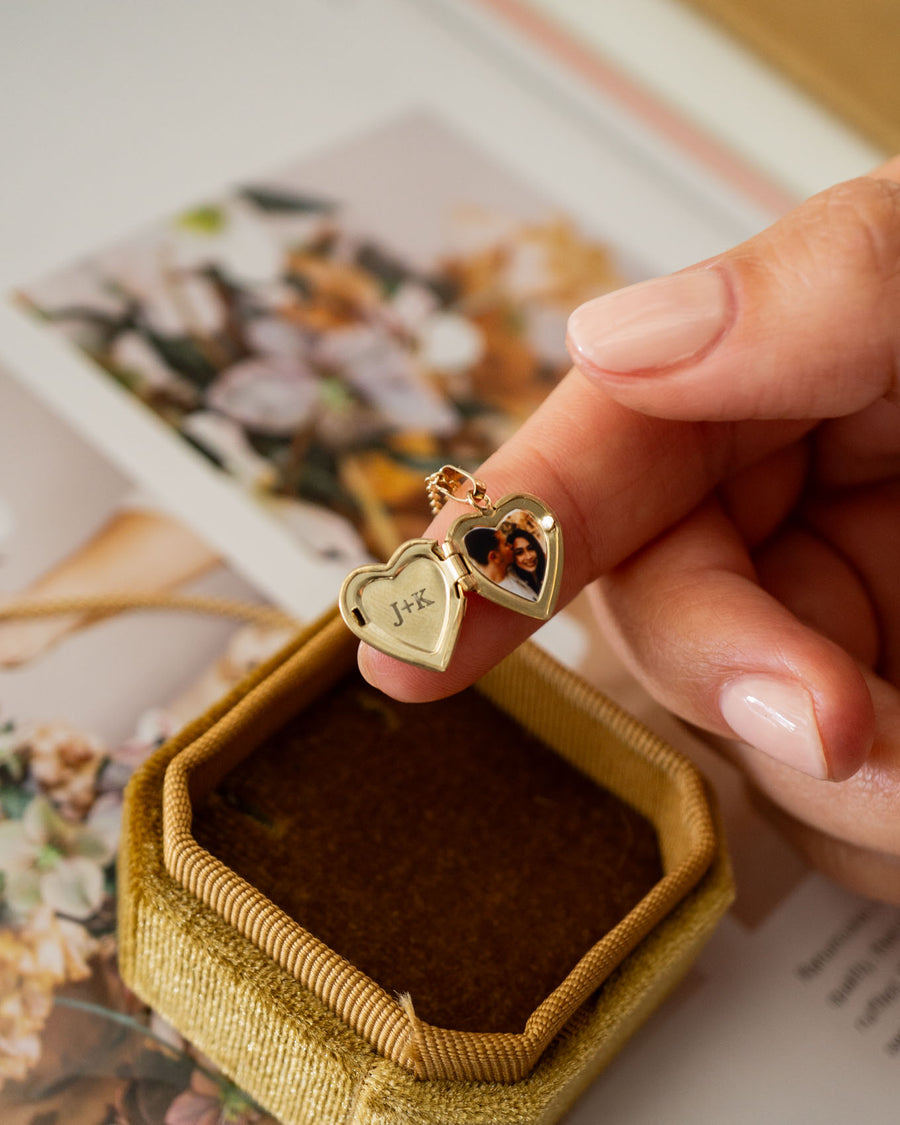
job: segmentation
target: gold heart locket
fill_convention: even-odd
[[[474,510],[454,521],[444,541],[417,539],[404,543],[386,564],[363,566],[350,573],[343,583],[339,600],[342,617],[350,629],[364,642],[403,661],[433,670],[445,670],[451,658],[465,610],[465,592],[472,591],[507,608],[541,620],[551,617],[559,592],[563,558],[562,535],[555,515],[540,499],[528,494],[509,494],[493,505],[483,483],[454,466],[445,466],[425,480],[432,508],[436,513],[447,499],[466,504]]]

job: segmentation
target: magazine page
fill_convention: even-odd
[[[160,584],[273,602],[305,622],[333,603],[342,577],[356,562],[384,556],[426,522],[422,477],[445,460],[473,468],[518,425],[567,370],[562,338],[567,312],[587,296],[680,267],[724,249],[766,225],[788,201],[727,160],[728,176],[623,86],[562,62],[494,10],[461,0],[364,0],[277,7],[277,17],[252,19],[215,5],[162,3],[138,16],[106,0],[92,0],[77,11],[56,4],[52,36],[25,10],[7,15],[7,75],[23,108],[3,136],[12,174],[0,187],[0,223],[6,247],[0,277],[15,299],[0,311],[0,420],[7,441],[0,501],[4,595],[54,589],[55,579],[123,571],[138,589],[148,546],[167,545]],[[895,911],[861,902],[806,871],[748,800],[737,774],[647,698],[619,667],[579,601],[538,635],[553,652],[695,758],[718,791],[740,890],[737,905],[677,993],[573,1109],[572,1122],[723,1121],[791,1120],[844,1123],[851,1108],[890,1122],[899,1025]],[[123,619],[81,629],[82,621],[3,626],[0,636],[3,789],[8,825],[49,803],[98,834],[132,764],[265,651],[270,639],[246,632],[233,650],[221,624]],[[108,1104],[126,1121],[180,1120],[171,1110],[218,1113],[225,1087],[174,1033],[129,1007],[109,963],[111,898],[96,864],[82,918],[47,902],[31,946],[51,940],[63,967],[39,980],[24,980],[27,949],[10,948],[19,990],[34,987],[34,1006],[14,1028],[3,1121],[98,1120]],[[153,1041],[128,1024],[124,1062],[113,1054],[107,1016],[81,1012],[96,1033],[89,1052],[72,1014],[101,996],[100,1008],[137,1018]],[[61,763],[59,730],[39,750],[34,724],[59,720],[91,738],[82,775]],[[64,1073],[84,1102],[67,1116],[56,1084]],[[117,656],[127,644],[141,654],[130,669]],[[259,1121],[244,1103],[233,1120]]]
[[[567,367],[562,343],[565,314],[587,294],[679,267],[738,241],[771,217],[771,210],[731,190],[641,120],[519,41],[471,20],[469,4],[394,2],[319,6],[308,14],[317,44],[296,28],[291,41],[294,113],[288,123],[248,122],[247,133],[270,130],[271,162],[247,160],[233,105],[222,109],[234,134],[226,184],[195,195],[196,172],[160,219],[162,196],[150,192],[143,178],[55,245],[33,234],[4,263],[5,277],[19,290],[19,306],[3,310],[2,347],[11,367],[121,466],[209,540],[276,601],[310,617],[329,603],[348,561],[402,539],[410,515],[412,471],[455,457],[472,466],[512,428]],[[374,402],[378,365],[398,360],[406,382]],[[310,284],[320,285],[325,306],[306,324],[290,321]],[[283,47],[274,28],[253,80],[264,84]],[[283,377],[302,339],[303,366],[313,372],[304,387]],[[374,460],[380,467],[377,488],[393,496],[358,494]],[[354,513],[356,539],[325,513]],[[389,427],[398,448],[371,452]],[[363,350],[369,373],[345,380]],[[20,197],[7,222],[18,229],[25,220]],[[502,386],[521,377],[530,387],[510,396]],[[39,159],[22,144],[36,179],[44,172]],[[252,356],[267,356],[265,369],[240,366]],[[104,129],[113,127],[116,107],[104,104]],[[302,435],[293,451],[286,448],[291,425]],[[252,416],[264,406],[278,422]],[[169,42],[162,15],[156,35]]]

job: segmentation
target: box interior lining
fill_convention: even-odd
[[[391,993],[410,993],[419,1019],[461,1031],[520,1032],[531,1013],[596,942],[628,913],[662,876],[656,831],[639,812],[580,773],[476,690],[435,704],[402,705],[379,695],[352,672],[273,733],[195,805],[193,831],[198,843],[259,889],[300,924]]]

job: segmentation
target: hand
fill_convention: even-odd
[[[581,306],[570,319],[569,344],[576,367],[527,423],[478,473],[494,496],[516,491],[534,492],[556,511],[565,537],[566,563],[560,605],[590,582],[599,612],[627,665],[654,696],[679,716],[729,741],[729,752],[775,806],[810,859],[854,889],[900,902],[900,157],[874,174],[822,192],[748,243],[678,274],[628,288]],[[363,646],[359,662],[367,680],[401,700],[421,700],[449,695],[472,682],[524,639],[536,624],[474,597],[450,667],[442,675],[411,668]],[[427,534],[441,535],[456,513],[443,511]]]

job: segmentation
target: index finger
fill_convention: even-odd
[[[677,422],[642,416],[618,404],[574,369],[514,436],[484,464],[478,473],[493,497],[522,492],[535,494],[554,511],[564,538],[566,561],[558,605],[562,608],[584,585],[608,570],[694,508],[712,486],[735,469],[794,438],[804,427],[794,423],[755,424],[739,432],[727,424]],[[407,665],[364,644],[360,646],[359,668],[370,683],[401,701],[423,701],[451,695],[475,681],[537,629],[540,623],[468,594],[467,611],[452,660],[445,672],[434,672]],[[456,515],[449,504],[430,525],[424,536],[442,539]]]

